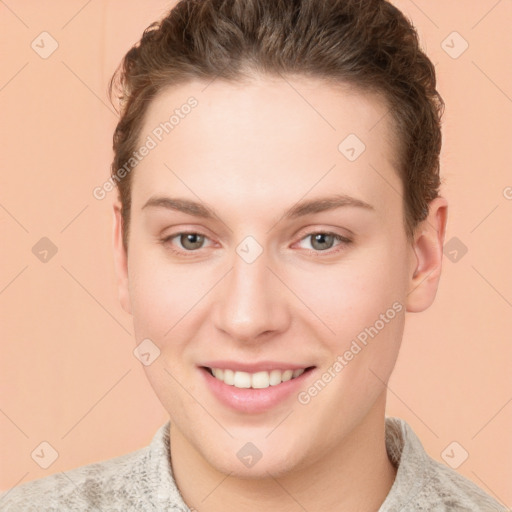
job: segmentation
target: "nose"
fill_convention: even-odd
[[[289,293],[284,285],[269,266],[270,260],[265,251],[254,261],[249,263],[235,253],[232,268],[215,289],[216,295],[213,302],[213,317],[216,328],[226,333],[235,341],[247,343],[260,342],[286,330],[290,322]]]

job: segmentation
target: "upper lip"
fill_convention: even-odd
[[[314,366],[309,364],[295,364],[287,362],[271,361],[265,361],[249,363],[225,360],[218,360],[216,361],[208,361],[199,366],[211,368],[228,369],[235,371],[241,371],[249,373],[255,373],[261,371],[284,370],[289,370],[304,369]]]

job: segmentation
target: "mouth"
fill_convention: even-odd
[[[290,405],[293,396],[309,383],[314,377],[317,367],[276,361],[242,362],[220,360],[204,362],[197,369],[203,376],[206,387],[219,403],[231,410],[244,414],[262,414],[268,412],[281,405],[286,404]]]
[[[279,385],[285,382],[296,379],[302,375],[314,369],[316,366],[311,366],[302,368],[288,369],[277,369],[258,371],[253,373],[225,368],[219,368],[203,366],[200,368],[209,374],[217,380],[222,382],[226,385],[241,389],[263,389]]]

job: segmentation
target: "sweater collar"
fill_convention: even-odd
[[[409,425],[403,419],[392,417],[386,417],[385,426],[385,438],[388,457],[397,470],[394,482],[386,498],[377,512],[390,512],[394,510],[407,510],[406,505],[417,496],[426,484],[426,469],[428,465],[428,457],[419,439]]]

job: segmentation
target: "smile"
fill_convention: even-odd
[[[257,414],[264,413],[283,403],[290,402],[295,395],[312,379],[317,366],[309,366],[273,361],[263,361],[256,363],[245,363],[230,361],[211,361],[198,367],[208,390],[215,397],[217,401],[230,409],[246,414]]]
[[[290,369],[284,370],[275,369],[270,371],[260,371],[253,373],[216,368],[206,368],[216,379],[221,381],[228,385],[238,388],[244,388],[263,389],[272,386],[276,386],[282,383],[296,378],[303,374],[308,368],[297,369],[293,370]]]

